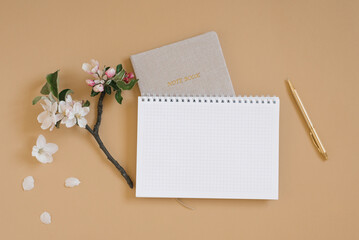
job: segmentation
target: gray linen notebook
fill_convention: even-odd
[[[130,57],[136,76],[139,80],[138,84],[142,95],[150,94],[157,95],[235,95],[234,91],[225,61],[219,41],[216,33],[212,31],[204,34],[181,41],[138,54],[133,55]]]

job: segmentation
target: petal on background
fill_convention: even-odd
[[[28,176],[24,178],[22,185],[24,191],[28,191],[34,188],[34,178],[32,176]]]
[[[70,118],[72,119],[68,119],[66,122],[66,127],[69,128],[73,127],[76,123],[76,119],[74,118]]]
[[[58,111],[60,113],[64,113],[66,109],[65,108],[66,102],[65,101],[61,101],[59,102]]]
[[[66,123],[68,119],[69,118],[65,116],[61,121],[61,124],[66,124]]]
[[[37,147],[42,148],[45,146],[46,142],[46,141],[45,137],[41,134],[40,134],[37,139],[36,144]]]
[[[40,215],[40,221],[45,224],[50,224],[51,222],[51,215],[47,212],[46,211],[44,212]]]
[[[90,73],[91,69],[91,65],[88,63],[83,63],[82,68],[84,71]]]
[[[42,106],[47,109],[45,110],[48,110],[48,112],[51,108],[52,103],[49,99],[45,98],[47,99],[44,99],[46,106]]]
[[[51,123],[50,131],[52,131],[54,129],[55,125],[55,123],[53,123],[52,125]]]
[[[44,146],[43,150],[51,155],[57,152],[58,150],[58,146],[56,144],[52,143],[48,143]]]
[[[83,118],[79,118],[78,120],[78,124],[81,128],[85,128],[87,123],[87,120],[86,119],[82,117]]]
[[[56,102],[52,104],[51,107],[51,112],[54,113],[57,111],[58,107],[57,102]]]
[[[83,107],[80,111],[80,115],[83,116],[85,116],[89,113],[90,109],[89,107]]]
[[[52,117],[48,116],[47,116],[43,122],[41,126],[42,130],[43,128],[44,130],[49,128],[52,124]]]
[[[97,60],[93,59],[90,60],[92,65],[94,66],[98,66],[99,64],[99,62]]]
[[[72,103],[72,99],[71,95],[67,95],[65,100],[66,100],[67,103]]]
[[[80,184],[80,180],[74,177],[70,177],[66,179],[65,182],[65,186],[67,187],[71,187],[71,188],[79,185]]]
[[[44,111],[48,111],[47,107],[43,104],[41,102],[40,104],[42,107]]]
[[[43,152],[43,153],[37,155],[36,157],[38,161],[45,164],[47,163],[51,163],[53,160],[52,155],[48,154],[50,153]]]
[[[64,116],[63,114],[56,114],[55,117],[55,123],[56,123],[61,120]]]
[[[51,154],[45,153],[46,156],[47,154],[47,162],[45,163],[52,163],[53,162],[53,158]]]
[[[80,102],[76,102],[73,107],[73,110],[75,113],[79,113],[82,107]]]
[[[40,113],[37,118],[38,122],[41,123],[45,120],[48,115],[48,112],[46,111],[44,111]]]
[[[39,147],[35,146],[33,146],[32,151],[32,156],[36,156],[37,155],[39,151]]]

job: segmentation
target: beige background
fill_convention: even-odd
[[[1,128],[0,239],[359,239],[358,149],[359,121],[358,105],[359,23],[359,1],[184,1],[1,1],[0,14]],[[81,69],[81,64],[92,58],[98,59],[102,64],[115,65],[122,62],[128,70],[132,69],[129,59],[130,55],[190,37],[211,30],[218,32],[236,94],[269,94],[281,97],[280,138],[280,195],[278,201],[238,200],[212,200],[186,199],[186,203],[196,208],[194,212],[183,208],[174,199],[136,199],[134,190],[129,189],[122,178],[97,147],[95,142],[85,130],[78,128],[43,131],[35,119],[42,107],[30,105],[32,98],[38,94],[47,73],[60,69],[61,88],[71,87],[75,92],[74,99],[89,99],[89,88],[83,83],[87,76]],[[137,86],[133,91],[124,93],[124,105],[118,105],[113,96],[106,98],[101,134],[107,146],[135,180],[136,167],[136,102],[139,91]],[[310,139],[304,123],[295,107],[284,82],[288,76],[293,80],[329,153],[329,160],[325,162],[321,160]],[[60,147],[52,164],[42,165],[31,156],[31,149],[40,133]],[[22,179],[29,175],[35,176],[36,188],[29,192],[23,192],[21,187]],[[64,179],[70,176],[78,177],[83,183],[78,187],[73,189],[64,188]],[[39,215],[46,210],[52,214],[53,224],[44,226],[39,220]],[[93,122],[93,107],[89,121]]]

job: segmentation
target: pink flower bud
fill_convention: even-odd
[[[106,75],[109,79],[113,77],[116,73],[115,69],[113,68],[109,68],[105,73]]]
[[[127,85],[129,82],[129,78],[128,77],[124,77],[123,80]]]
[[[134,77],[134,73],[131,72],[126,74],[129,79],[133,79]]]
[[[98,84],[94,86],[93,89],[94,92],[103,92],[104,91],[104,87],[103,84]]]
[[[96,85],[95,84],[94,80],[88,79],[87,78],[86,83],[87,85],[92,87],[92,86]]]

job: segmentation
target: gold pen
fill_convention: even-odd
[[[318,150],[327,161],[328,157],[328,156],[326,151],[322,143],[319,138],[318,134],[317,134],[315,129],[310,119],[302,102],[297,92],[291,83],[289,79],[288,78],[287,82],[290,88],[292,94],[304,118],[310,131],[310,136],[315,146],[316,146]]]

